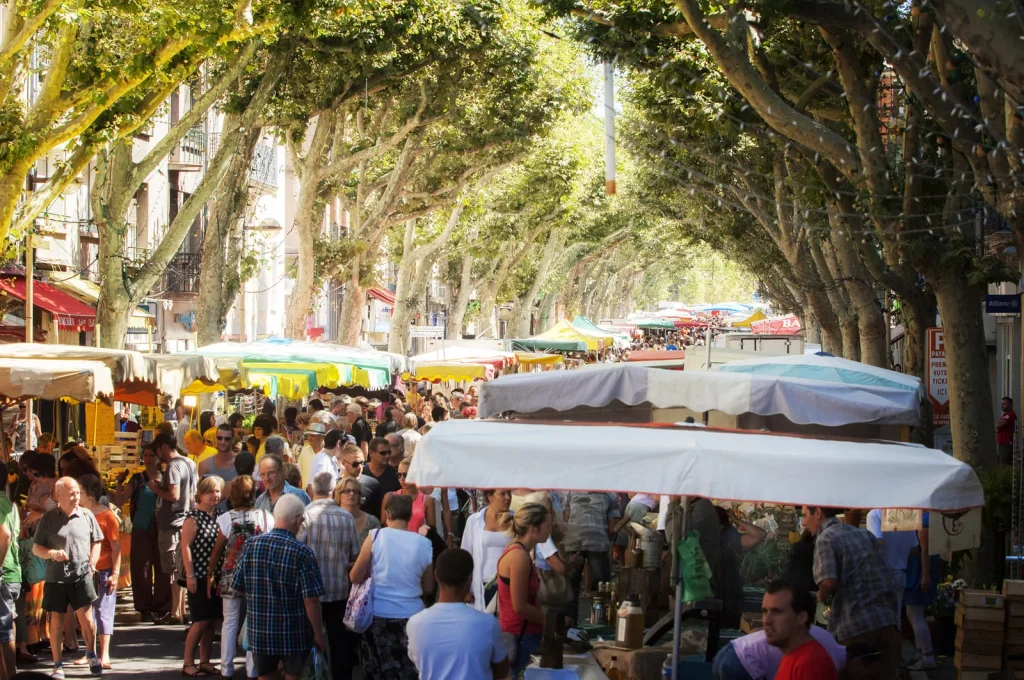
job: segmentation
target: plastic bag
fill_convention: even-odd
[[[711,585],[711,570],[699,542],[699,535],[697,531],[690,531],[684,540],[680,541],[677,547],[683,584],[683,601],[688,602],[705,599],[712,599],[714,595]]]
[[[331,680],[331,675],[326,654],[314,647],[305,664],[300,680]]]

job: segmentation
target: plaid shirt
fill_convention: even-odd
[[[608,520],[622,517],[616,494],[600,493],[585,493],[569,492],[567,499],[569,516],[564,546],[567,551],[607,551],[610,546]]]
[[[313,644],[313,631],[304,607],[304,599],[323,596],[324,586],[314,553],[286,530],[275,529],[265,534],[255,536],[246,541],[234,572],[233,589],[245,592],[247,611],[247,632],[250,652],[267,655],[289,655],[309,652]]]
[[[896,612],[896,595],[891,571],[888,567],[881,543],[867,531],[841,523],[833,517],[822,525],[815,542],[813,571],[816,584],[828,579],[834,579],[837,583],[832,602],[828,629],[841,644],[847,644],[852,639],[875,630],[897,625]]]
[[[347,599],[349,592],[349,567],[360,551],[354,519],[350,513],[338,506],[330,499],[313,500],[306,509],[304,524],[298,535],[298,540],[305,544],[314,552],[324,580],[325,593],[320,599],[324,602],[335,602]]]

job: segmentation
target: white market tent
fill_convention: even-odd
[[[905,508],[953,511],[984,506],[982,486],[971,467],[940,451],[915,445],[874,441],[856,441],[687,427],[531,423],[500,421],[458,420],[439,423],[420,441],[408,475],[418,486],[476,488],[531,488],[629,493],[635,492],[695,496],[723,500],[852,508]],[[821,480],[843,480],[840,484],[808,483],[808,477],[794,472],[804,471]]]
[[[918,425],[920,408],[917,392],[875,385],[851,385],[773,375],[699,371],[672,371],[621,364],[611,364],[599,369],[504,376],[481,386],[479,410],[481,419],[505,413],[527,414],[551,410],[550,418],[558,419],[559,413],[582,407],[631,406],[648,405],[657,409],[685,408],[697,413],[715,411],[735,416],[749,413],[761,416],[781,415],[794,424],[836,427],[860,423]]]
[[[80,361],[72,362],[59,360],[0,358],[0,400],[7,402],[35,399],[55,400],[66,397],[82,402],[94,402],[98,400],[110,400],[115,392],[110,368],[98,361]]]
[[[733,361],[714,367],[717,371],[791,377],[862,386],[879,386],[914,392],[920,398],[924,398],[924,388],[921,380],[917,377],[851,360],[817,353],[799,355],[765,356],[758,356],[740,361]]]

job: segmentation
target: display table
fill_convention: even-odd
[[[600,665],[599,665],[591,653],[575,655],[565,654],[563,660],[563,669],[552,669],[540,668],[536,662],[532,663],[525,671],[524,680],[608,680]]]

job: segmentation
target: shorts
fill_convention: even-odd
[[[289,676],[298,677],[303,673],[310,651],[287,655],[268,655],[253,653],[255,671],[259,677],[276,674],[279,663],[283,662],[284,673]]]
[[[17,611],[16,600],[20,597],[21,583],[0,583],[0,643],[7,643],[15,641],[15,620],[17,617]]]
[[[45,611],[62,613],[67,611],[69,604],[75,612],[91,605],[97,597],[92,574],[80,577],[77,581],[65,583],[57,583],[45,582],[42,606]]]
[[[178,561],[176,557],[179,550],[181,529],[177,526],[167,530],[161,529],[158,532],[158,551],[160,555],[161,566],[163,573],[171,576],[172,583],[176,582]]]

